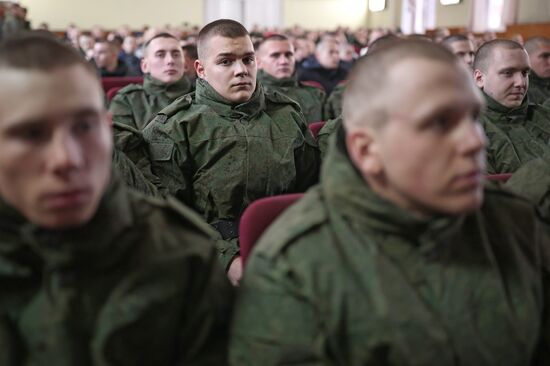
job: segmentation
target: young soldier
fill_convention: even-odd
[[[222,19],[208,24],[200,31],[197,45],[199,58],[195,65],[198,76],[195,93],[179,99],[161,111],[142,133],[148,143],[153,172],[160,180],[162,189],[166,190],[197,211],[220,232],[226,243],[220,250],[221,259],[233,283],[237,283],[241,275],[241,266],[238,247],[238,223],[240,216],[249,203],[261,197],[290,192],[302,192],[317,181],[319,160],[318,148],[310,133],[297,103],[277,92],[267,93],[256,82],[256,60],[251,40],[245,28],[238,22]]]
[[[530,203],[509,193],[483,186],[485,140],[477,116],[482,106],[482,99],[464,65],[442,46],[423,41],[401,41],[379,50],[358,61],[351,73],[344,97],[344,129],[339,129],[337,140],[323,166],[320,185],[308,191],[303,199],[285,212],[261,239],[248,263],[233,323],[230,357],[232,365],[384,365],[407,366],[488,365],[495,366],[548,364],[549,317],[548,259],[542,251],[549,243],[542,233]]]
[[[506,173],[513,172],[526,162],[537,157],[542,157],[549,153],[548,145],[550,137],[550,111],[538,105],[530,103],[526,96],[528,87],[528,76],[530,68],[528,56],[524,48],[517,42],[499,39],[488,42],[481,46],[476,54],[474,64],[474,78],[477,85],[482,91],[487,103],[487,107],[480,118],[489,140],[488,157],[490,171]],[[502,168],[506,167],[507,171]]]
[[[132,84],[122,88],[112,100],[109,108],[113,115],[113,121],[128,125],[136,129],[141,130],[148,124],[161,109],[167,106],[177,98],[192,91],[192,85],[188,78],[184,76],[184,63],[182,51],[176,38],[168,33],[160,33],[148,41],[145,46],[144,57],[141,62],[141,68],[145,75],[143,85]]]
[[[538,104],[543,104],[546,100],[550,99],[550,39],[543,37],[535,37],[528,40],[525,44],[525,48],[529,55],[531,70],[529,77],[529,83],[528,94],[530,102]]]
[[[72,48],[46,36],[32,34],[5,41],[0,47],[0,200],[0,365],[164,365],[168,364],[217,365],[226,363],[226,330],[230,310],[231,294],[230,286],[217,262],[210,230],[197,216],[173,200],[153,200],[129,191],[111,170],[112,135],[103,102],[103,94],[94,69]]]
[[[280,35],[272,35],[263,40],[260,44],[257,50],[258,78],[267,91],[272,90],[278,91],[292,99],[298,102],[308,123],[322,121],[323,119],[323,105],[325,98],[325,93],[318,88],[310,86],[304,85],[298,82],[295,71],[294,49],[292,44],[286,36]]]
[[[441,42],[442,45],[447,48],[456,56],[464,62],[469,68],[473,68],[474,57],[475,53],[475,49],[472,41],[464,35],[459,34],[457,35],[451,35],[444,38]]]

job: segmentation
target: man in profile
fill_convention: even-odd
[[[529,76],[529,85],[528,94],[530,102],[538,104],[542,104],[550,98],[550,38],[540,36],[529,39],[525,44],[525,48],[529,56],[531,68],[531,72]]]
[[[266,196],[294,192],[303,192],[318,180],[319,155],[318,147],[310,133],[297,103],[278,92],[266,92],[256,81],[257,66],[253,46],[247,31],[241,24],[232,20],[222,19],[210,23],[201,29],[198,39],[198,59],[194,65],[198,75],[195,92],[177,100],[162,110],[142,132],[148,144],[153,173],[159,178],[161,192],[170,193],[200,213],[221,235],[225,241],[220,247],[220,258],[232,282],[237,284],[241,276],[242,267],[239,255],[238,238],[238,224],[242,212],[252,201]]]
[[[94,68],[69,46],[43,35],[29,34],[0,43],[0,199],[0,365],[163,365],[174,364],[197,365],[226,365],[226,331],[231,304],[230,286],[217,262],[211,231],[197,216],[174,200],[148,199],[127,189],[111,167],[112,136],[101,87]]]
[[[324,92],[318,88],[312,86],[304,85],[298,82],[295,72],[295,63],[293,46],[289,39],[285,36],[276,34],[268,37],[262,40],[257,50],[258,75],[258,79],[267,90],[275,90],[298,102],[308,123],[315,122],[323,120],[323,104],[326,96]]]
[[[550,138],[550,111],[538,105],[530,103],[527,95],[530,67],[528,55],[523,47],[514,41],[498,39],[483,44],[477,52],[474,61],[474,77],[476,85],[482,90],[487,106],[481,116],[481,121],[489,140],[488,151],[488,160],[491,173],[512,173],[529,160],[547,155],[549,151],[548,145]]]
[[[184,76],[184,63],[182,51],[176,38],[169,33],[160,33],[149,40],[144,46],[144,56],[141,62],[141,68],[145,76],[143,84],[131,84],[121,89],[115,96],[110,104],[109,109],[113,115],[113,120],[140,130],[144,128],[162,108],[166,107],[176,99],[192,91],[192,85],[189,79]]]
[[[548,299],[548,257],[542,251],[550,243],[543,234],[530,203],[507,192],[484,186],[483,177],[485,137],[476,118],[484,102],[464,65],[442,46],[423,41],[401,41],[389,45],[358,61],[351,72],[344,98],[343,124],[323,166],[320,185],[308,191],[298,203],[285,211],[267,231],[255,248],[247,266],[233,324],[229,361],[234,365],[389,365],[393,366],[510,365],[546,365],[549,342]]]
[[[442,45],[447,48],[456,56],[460,59],[471,69],[473,65],[475,53],[475,49],[472,41],[464,35],[458,34],[448,36],[442,39],[441,44]]]

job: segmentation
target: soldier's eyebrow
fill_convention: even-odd
[[[216,54],[216,58],[227,57],[233,57],[240,56],[236,54],[231,52],[224,52],[226,53],[221,53],[217,55]],[[243,54],[242,57],[253,56],[254,54],[254,52],[247,52]]]

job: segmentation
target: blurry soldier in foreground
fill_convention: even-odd
[[[0,192],[0,365],[222,365],[226,363],[226,335],[231,299],[230,286],[218,265],[210,229],[196,215],[173,200],[148,199],[127,189],[111,168],[112,138],[100,84],[93,68],[74,50],[49,37],[29,34],[0,44]]]
[[[230,350],[230,362],[234,365],[419,365],[428,366],[475,365],[480,366],[545,365],[549,363],[548,280],[548,239],[543,235],[531,203],[512,194],[484,186],[483,177],[485,139],[477,118],[483,102],[466,68],[449,51],[438,45],[422,41],[402,41],[381,49],[358,61],[351,73],[344,97],[344,123],[323,167],[320,185],[311,190],[270,227],[253,252],[246,270],[234,320]]]

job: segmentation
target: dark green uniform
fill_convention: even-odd
[[[225,239],[233,241],[231,245],[221,249],[222,262],[227,265],[238,252],[236,239],[239,219],[244,209],[253,201],[261,197],[292,192],[303,192],[318,180],[319,150],[309,131],[297,104],[279,93],[265,93],[259,85],[250,100],[244,103],[234,106],[224,99],[204,80],[198,78],[196,92],[179,99],[161,111],[142,133],[148,143],[153,172],[161,181],[161,190],[172,194],[201,214],[207,222],[215,226]]]
[[[113,121],[128,125],[136,129],[141,130],[150,122],[161,109],[167,106],[179,97],[192,91],[192,85],[188,78],[184,76],[178,82],[171,84],[167,84],[154,79],[149,75],[145,75],[143,85],[137,84],[131,84],[121,89],[112,100],[108,109],[113,113]]]
[[[149,196],[153,196],[157,195],[157,191],[156,186],[147,179],[145,177],[142,171],[127,157],[125,153],[115,148],[113,151],[113,165],[121,177],[124,182],[129,187]]]
[[[548,139],[547,135],[550,136],[550,119],[546,120],[546,116],[550,117],[549,111],[540,106],[528,103],[527,98],[520,107],[512,109],[505,107],[484,93],[487,101],[487,107],[480,119],[488,139],[487,154],[488,167],[486,171],[490,174],[501,173],[512,173],[525,163],[535,158],[545,156],[550,153],[550,149],[547,144]]]
[[[326,120],[330,119],[334,119],[338,117],[338,116],[342,114],[342,103],[343,95],[345,88],[345,83],[340,83],[331,93],[328,97],[325,103],[324,111],[324,115]]]
[[[546,100],[550,98],[550,78],[541,78],[532,71],[529,76],[529,85],[527,94],[531,102],[537,104],[543,104]]]
[[[521,168],[510,178],[506,184],[508,187],[518,193],[523,195],[536,204],[539,209],[541,215],[550,224],[550,158],[543,159],[541,158],[533,160],[526,164]]]
[[[324,91],[323,91],[318,88],[301,84],[297,79],[295,75],[289,78],[278,79],[268,74],[264,70],[259,70],[257,76],[264,88],[267,92],[276,91],[281,93],[297,102],[300,106],[307,122],[309,123],[321,121],[323,120],[323,107],[326,96]]]
[[[321,184],[308,192],[303,199],[284,213],[268,230],[257,245],[247,266],[233,321],[230,348],[230,364],[239,366],[314,365],[456,366],[461,365],[500,366],[550,365],[547,355],[550,345],[549,298],[547,257],[543,258],[542,247],[549,244],[530,203],[508,192],[486,188],[484,206],[472,214],[456,217],[445,216],[422,220],[376,195],[354,169],[342,147],[339,151],[331,150],[323,166]]]
[[[215,235],[201,219],[174,200],[150,199],[128,190],[116,179],[110,186],[92,220],[79,228],[63,231],[50,231],[38,228],[25,220],[12,208],[0,200],[0,366],[21,365],[118,365],[226,365],[228,322],[231,312],[232,290],[218,262],[211,237]]]
[[[318,133],[317,141],[321,152],[321,159],[324,160],[328,152],[330,143],[329,144],[330,138],[335,135],[338,128],[342,125],[343,120],[341,115],[336,118],[329,120]]]

